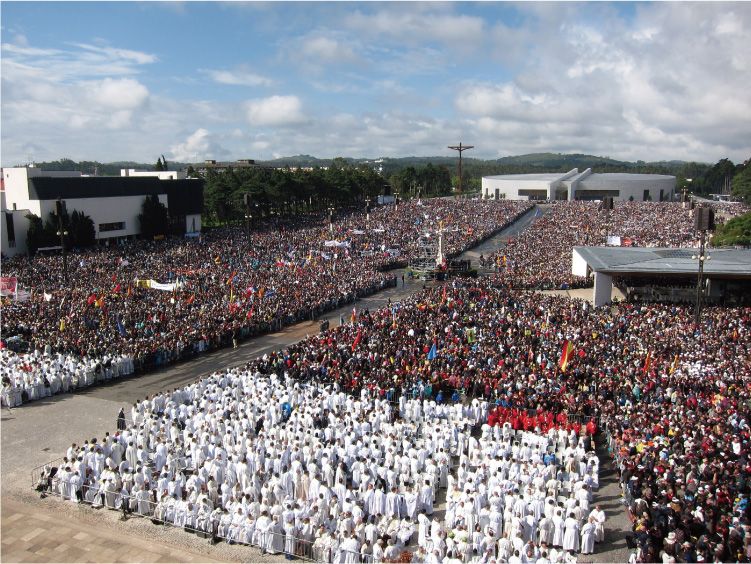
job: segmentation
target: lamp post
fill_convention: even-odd
[[[700,232],[700,240],[699,255],[692,255],[692,259],[698,260],[698,270],[696,296],[695,315],[695,322],[698,326],[700,322],[704,290],[704,263],[711,258],[706,252],[705,244],[706,240],[706,232],[714,230],[714,212],[711,208],[705,207],[699,207],[694,210],[694,224],[695,230]]]
[[[330,232],[333,237],[334,230],[333,221],[333,216],[335,209],[334,207],[330,207],[328,208],[329,216],[329,222]]]
[[[704,284],[703,286],[704,263],[712,258],[705,251],[705,241],[706,231],[702,230],[700,233],[700,246],[699,255],[693,255],[691,259],[698,260],[698,272],[696,293],[695,316],[695,322],[697,325],[700,323],[701,311],[703,304]]]
[[[399,192],[397,191],[394,192],[395,198],[395,211],[398,211],[399,197]]]
[[[366,198],[365,200],[366,206],[365,205],[366,217],[366,228],[369,228],[370,208],[370,202],[371,202],[370,198]]]
[[[62,252],[64,281],[67,287],[68,281],[68,270],[66,249],[65,242],[65,237],[68,236],[68,232],[64,225],[64,221],[63,217],[67,211],[65,203],[59,197],[56,202],[56,210],[58,221],[58,229],[57,234],[60,238],[60,241]]]

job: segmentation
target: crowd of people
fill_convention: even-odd
[[[602,210],[599,202],[583,202],[555,202],[547,213],[537,218],[531,226],[487,259],[503,280],[511,281],[518,288],[553,289],[582,287],[592,282],[572,274],[572,250],[574,246],[602,246],[607,244],[610,235],[610,244],[644,247],[689,247],[698,246],[698,235],[694,230],[691,210],[683,208],[682,204],[665,202],[616,202],[612,211]]]
[[[444,227],[444,247],[449,255],[464,250],[508,224],[530,207],[528,203],[433,199],[377,208],[369,212],[346,213],[330,225],[327,218],[272,219],[250,231],[240,228],[226,228],[208,232],[199,239],[130,242],[124,245],[68,254],[69,273],[62,272],[59,255],[3,260],[4,276],[16,277],[20,285],[33,291],[26,301],[3,298],[3,338],[22,336],[35,356],[15,358],[3,370],[4,399],[36,398],[35,385],[56,379],[85,380],[75,375],[112,358],[128,357],[133,371],[140,372],[181,360],[305,319],[309,319],[397,282],[395,276],[383,271],[387,266],[407,263],[415,254],[419,236]],[[161,282],[160,290],[137,281]],[[60,390],[75,389],[79,384],[59,386]]]
[[[515,432],[510,423],[490,426],[487,421],[491,407],[487,401],[446,404],[427,398],[401,396],[393,403],[366,387],[357,395],[343,393],[336,384],[304,383],[280,371],[263,375],[258,365],[221,371],[182,389],[162,393],[135,404],[131,409],[132,424],[102,438],[71,445],[59,467],[45,469],[39,488],[73,502],[83,502],[150,517],[155,521],[235,543],[257,546],[265,552],[301,556],[321,562],[394,562],[408,552],[411,562],[463,562],[536,557],[555,562],[569,562],[575,553],[593,554],[596,540],[603,540],[605,514],[591,502],[598,486],[599,463],[586,432],[579,435],[563,426]],[[445,490],[446,511],[437,511],[438,496]]]
[[[134,405],[131,425],[106,439],[72,446],[59,470],[49,469],[43,480],[62,496],[132,510],[171,523],[276,552],[303,555],[327,561],[393,560],[409,550],[414,561],[565,561],[577,553],[588,554],[603,537],[604,513],[597,506],[598,462],[592,453],[591,435],[606,432],[634,529],[628,538],[636,562],[751,561],[751,308],[706,307],[700,324],[694,323],[693,308],[670,304],[615,303],[597,309],[584,302],[517,289],[574,283],[560,264],[575,244],[603,244],[605,232],[597,227],[600,215],[592,203],[557,204],[502,253],[507,258],[499,276],[437,285],[384,309],[360,312],[356,319],[259,358],[244,368],[219,372],[183,389],[162,393]],[[608,231],[639,245],[691,246],[690,216],[676,204],[616,204]],[[373,258],[377,249],[406,249],[393,241],[366,247],[351,235],[349,248],[351,261]],[[318,227],[319,242],[342,241],[353,226]],[[410,210],[415,231],[450,219]],[[223,268],[254,276],[237,251]],[[436,494],[446,488],[446,514],[434,520]],[[208,237],[201,244],[220,254],[221,243]],[[226,283],[225,275],[213,270],[215,287]],[[56,364],[43,355],[34,362]],[[366,222],[379,222],[375,211]]]

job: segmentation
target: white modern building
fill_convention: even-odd
[[[189,234],[201,232],[201,215],[203,203],[203,180],[181,178],[181,173],[174,171],[142,172],[131,170],[121,172],[121,177],[86,176],[78,171],[46,171],[31,166],[25,167],[2,168],[1,172],[2,184],[0,188],[0,232],[2,253],[7,257],[27,252],[26,235],[29,225],[26,215],[33,214],[45,221],[56,208],[58,198],[65,202],[68,214],[76,210],[93,219],[96,240],[118,239],[136,236],[140,233],[139,215],[146,196],[154,195],[168,208],[171,231]]]
[[[488,176],[482,178],[482,192],[484,197],[495,199],[529,200],[601,200],[606,197],[611,197],[615,200],[656,201],[671,200],[675,189],[676,178],[670,175],[615,173],[593,173],[589,168],[582,172],[575,168],[566,173],[547,173]]]

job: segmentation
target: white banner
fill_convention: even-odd
[[[159,283],[151,279],[147,280],[143,280],[135,279],[135,287],[141,287],[164,291],[173,291],[183,286],[182,282],[166,283]]]
[[[612,246],[621,246],[621,238],[622,237],[618,236],[609,235],[608,237],[607,235],[607,245]]]

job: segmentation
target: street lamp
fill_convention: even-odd
[[[370,202],[371,202],[370,198],[366,198],[365,200],[366,204],[365,211],[366,209],[366,227],[370,226],[369,225],[370,211]]]
[[[394,192],[395,198],[395,211],[398,211],[399,196],[399,192],[397,191]]]
[[[695,322],[698,326],[700,322],[704,290],[703,278],[704,270],[704,263],[711,258],[706,252],[705,246],[706,232],[714,230],[714,210],[707,207],[699,207],[694,210],[694,226],[695,230],[700,232],[700,246],[698,255],[692,255],[692,260],[698,260],[698,270],[695,311]]]
[[[65,239],[68,235],[68,232],[64,225],[63,216],[67,215],[67,211],[65,202],[58,198],[56,202],[56,212],[58,220],[58,229],[57,234],[60,238],[63,262],[63,273],[66,287],[68,283],[68,274],[67,257],[65,243]]]
[[[330,232],[333,237],[334,228],[333,225],[333,216],[335,209],[334,207],[330,207],[328,208],[329,216]]]

